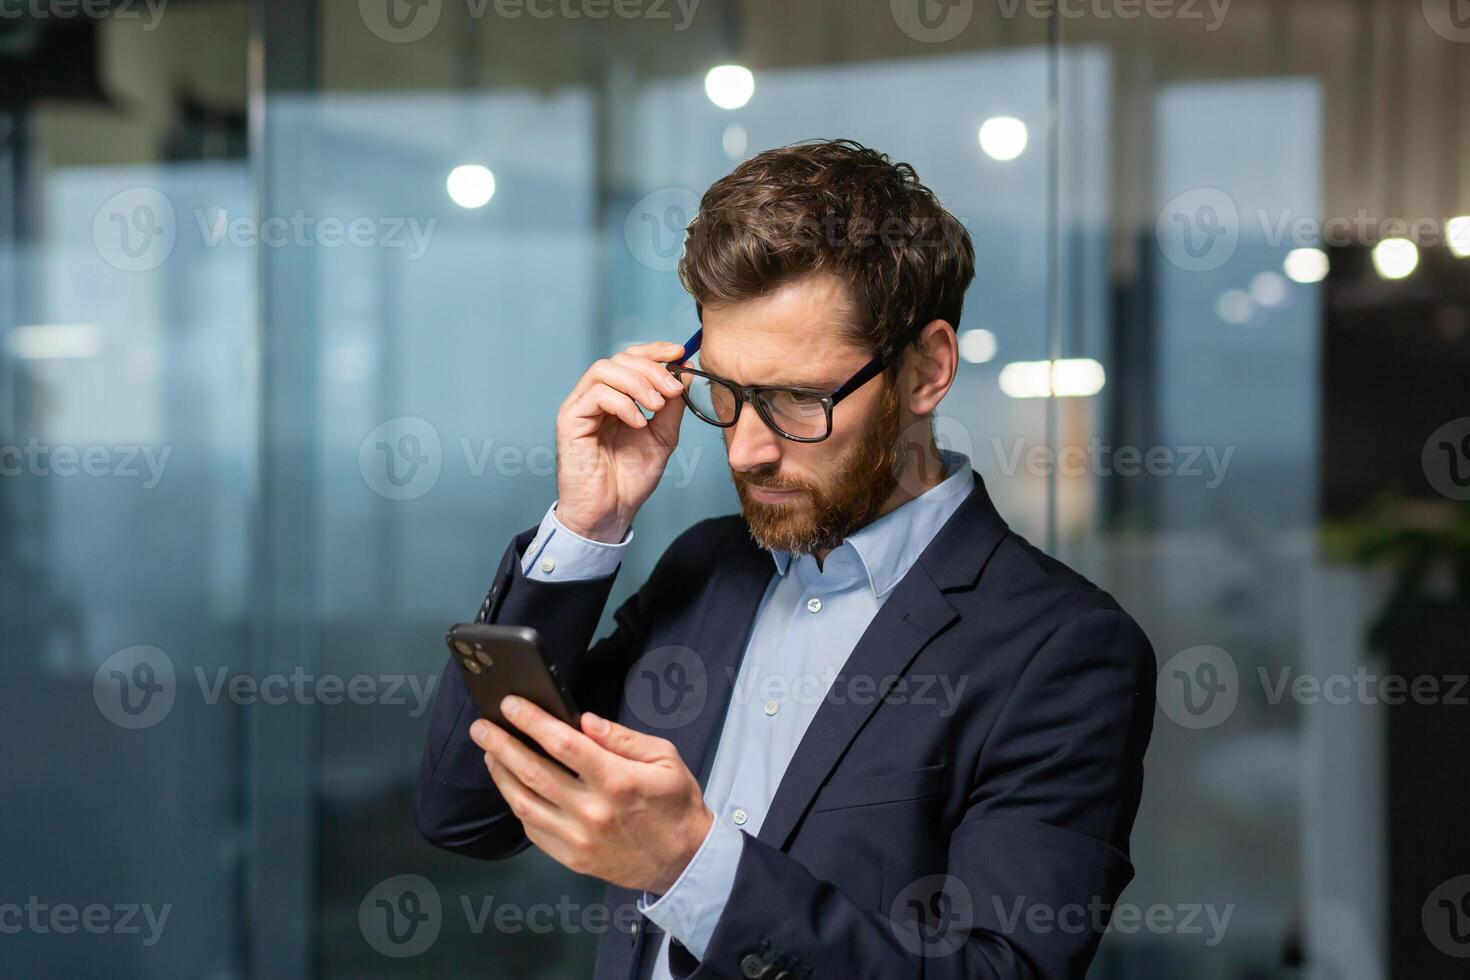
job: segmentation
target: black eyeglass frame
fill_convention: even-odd
[[[771,385],[743,386],[695,368],[682,366],[701,346],[703,329],[701,326],[684,345],[684,352],[679,361],[667,363],[666,368],[671,373],[688,372],[722,385],[734,393],[735,410],[729,423],[713,419],[700,412],[688,395],[687,388],[682,393],[683,399],[692,412],[703,421],[721,428],[731,427],[737,424],[744,401],[750,400],[764,423],[780,437],[799,443],[815,443],[829,438],[832,432],[832,410],[835,405],[881,372],[887,365],[892,355],[876,355],[845,382],[833,390],[797,386]],[[826,432],[817,437],[801,437],[786,432],[772,419],[760,400],[754,397],[758,393],[771,391],[794,393],[818,399],[824,408]],[[903,349],[902,344],[894,353]]]

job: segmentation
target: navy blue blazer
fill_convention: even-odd
[[[977,472],[975,490],[944,525],[878,611],[841,671],[845,678],[869,677],[897,696],[826,698],[791,760],[758,835],[746,835],[732,892],[702,962],[676,941],[669,948],[674,978],[1068,978],[1084,976],[1112,906],[1134,873],[1128,854],[1154,712],[1155,658],[1148,639],[1112,597],[1012,532],[996,512]],[[642,587],[615,611],[615,631],[591,644],[615,576],[556,584],[526,578],[519,561],[537,528],[519,534],[505,553],[478,620],[536,627],[580,706],[672,741],[693,773],[706,775],[760,598],[775,570],[770,553],[755,545],[740,515],[701,520],[671,543]],[[444,668],[414,797],[417,826],[428,842],[483,860],[505,858],[529,846],[521,827],[496,790],[467,731],[477,712],[452,661]],[[624,685],[643,654],[687,647],[704,667],[704,706],[676,727],[650,728],[648,710],[630,710]],[[609,885],[607,901],[617,928],[601,936],[594,975],[599,980],[632,980],[659,945],[658,929],[631,910],[639,893]],[[919,683],[895,686],[900,678],[942,678],[963,689],[956,704],[918,696]]]

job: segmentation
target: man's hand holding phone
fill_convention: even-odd
[[[578,731],[528,701],[512,696],[503,700],[501,710],[506,719],[541,745],[560,766],[539,755],[499,726],[480,718],[470,728],[471,737],[484,752],[488,772],[531,842],[573,872],[591,875],[621,886],[662,895],[678,878],[708,835],[714,817],[704,802],[698,782],[668,740],[644,734],[584,711]]]
[[[558,499],[555,516],[566,528],[589,539],[613,543],[621,541],[639,509],[654,491],[677,444],[683,412],[682,385],[664,366],[682,355],[683,346],[669,341],[630,346],[612,357],[598,360],[587,369],[559,408],[556,423]],[[652,418],[645,418],[640,405],[653,412]]]

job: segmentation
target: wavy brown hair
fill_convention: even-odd
[[[769,150],[748,159],[709,187],[689,228],[677,272],[702,313],[705,306],[723,306],[760,296],[812,273],[832,273],[847,285],[850,303],[841,339],[875,353],[892,354],[912,341],[911,332],[938,318],[958,328],[966,289],[974,275],[974,251],[969,233],[918,178],[912,166],[848,139],[809,141]],[[889,365],[890,378],[897,372],[897,357]]]

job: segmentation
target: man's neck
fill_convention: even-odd
[[[919,451],[919,460],[914,461],[912,456],[906,457],[911,461],[905,467],[893,492],[874,516],[874,521],[938,485],[945,477],[945,463],[934,445],[930,444]],[[812,554],[820,572],[825,559],[832,549],[821,549]],[[906,488],[916,486],[916,492],[910,493]]]

